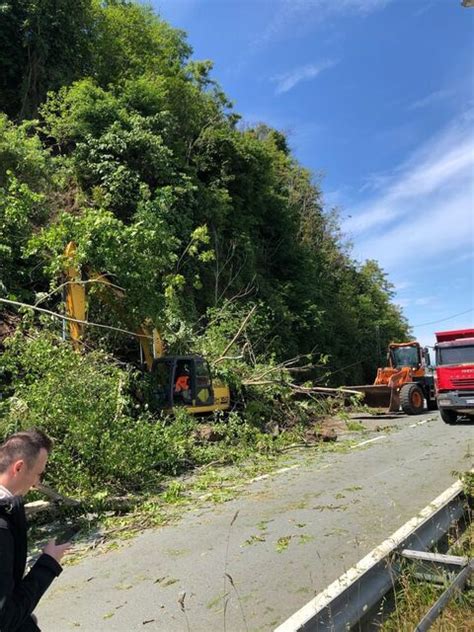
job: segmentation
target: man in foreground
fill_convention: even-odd
[[[38,484],[45,469],[47,460],[52,447],[52,442],[43,432],[34,429],[11,435],[0,447],[0,632],[39,632],[36,617],[32,614],[39,600],[53,581],[62,571],[60,561],[66,550],[70,547],[69,543],[57,545],[51,540],[45,547],[42,554],[24,577],[27,557],[27,528],[23,497],[30,489]]]

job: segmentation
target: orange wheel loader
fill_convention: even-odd
[[[404,413],[409,415],[423,413],[425,399],[428,410],[436,409],[436,403],[433,372],[431,368],[428,350],[421,347],[417,340],[403,343],[390,343],[387,356],[387,367],[379,368],[373,385],[355,386],[349,387],[364,394],[364,403],[371,407],[382,408],[387,408],[389,412],[398,412],[401,406]]]

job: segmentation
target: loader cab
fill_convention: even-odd
[[[196,413],[201,412],[208,412],[214,408],[214,391],[210,372],[208,364],[201,356],[194,355],[190,356],[165,356],[155,359],[152,366],[151,377],[150,407],[154,410],[169,410],[176,406],[182,406],[187,408],[189,412]]]
[[[400,369],[405,367],[409,367],[413,369],[419,369],[422,365],[422,358],[420,345],[417,343],[406,345],[390,345],[389,352],[389,357],[390,365],[394,368]]]

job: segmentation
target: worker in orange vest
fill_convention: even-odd
[[[183,373],[179,375],[176,379],[175,386],[175,393],[183,393],[183,391],[187,391],[190,389],[189,376],[189,372],[187,368],[185,368]]]

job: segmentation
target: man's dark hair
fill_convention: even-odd
[[[0,473],[4,473],[12,463],[18,460],[23,459],[30,468],[36,460],[41,450],[45,449],[49,454],[53,445],[52,441],[45,433],[38,429],[33,428],[26,431],[17,432],[9,437],[5,441],[0,447]]]

